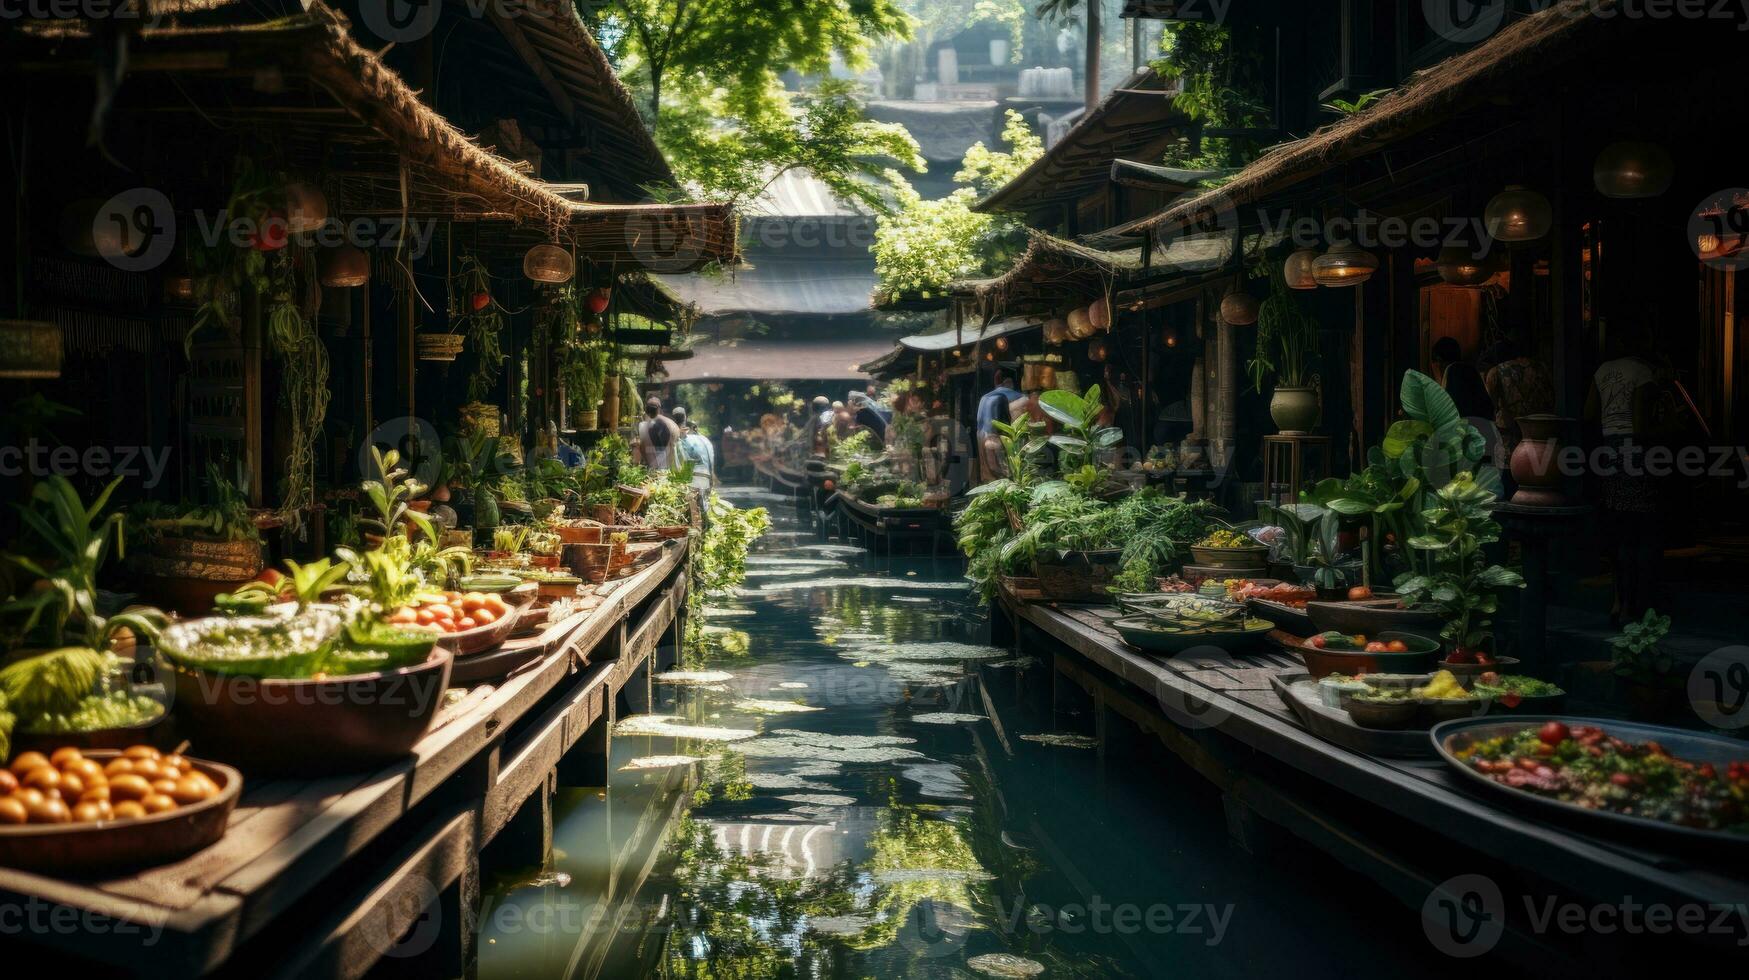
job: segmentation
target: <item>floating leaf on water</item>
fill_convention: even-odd
[[[1003,978],[1027,978],[1037,976],[1044,972],[1045,967],[1036,961],[1006,953],[992,953],[972,957],[966,961],[966,965],[973,970],[988,976]]]
[[[1070,748],[1085,749],[1096,748],[1099,743],[1097,738],[1076,734],[1050,733],[1048,734],[1025,734],[1018,736],[1022,740],[1047,745]]]
[[[1021,656],[1009,659],[991,662],[987,666],[999,668],[1010,667],[1025,669],[1039,664],[1038,658],[1030,656]]]
[[[748,784],[758,790],[829,790],[833,788],[829,785],[808,780],[792,773],[750,773],[747,778]]]
[[[689,686],[719,685],[734,678],[733,674],[721,671],[681,671],[666,672],[655,675],[653,679],[655,683]]]
[[[981,715],[949,712],[935,712],[919,714],[911,716],[911,721],[923,724],[944,725],[975,722],[984,720],[985,716]]]
[[[620,736],[656,736],[695,739],[705,741],[733,742],[754,738],[758,732],[746,729],[735,729],[689,725],[686,720],[678,716],[645,714],[629,716],[615,724],[613,733]]]
[[[828,577],[793,581],[772,582],[755,589],[742,589],[737,594],[745,596],[760,596],[804,589],[823,588],[841,589],[850,588],[885,588],[936,591],[961,591],[966,587],[960,582],[941,582],[895,578],[880,578]]]
[[[851,936],[859,934],[874,924],[874,919],[868,916],[855,915],[845,916],[822,916],[809,919],[808,926],[811,931],[824,935],[841,936]]]
[[[791,701],[760,699],[742,699],[732,704],[732,710],[753,713],[782,714],[795,713],[807,713],[823,710],[819,707],[796,703]]]
[[[845,562],[825,559],[804,559],[769,556],[751,556],[745,562],[749,569],[772,567],[793,568],[809,568],[813,569],[828,568],[840,569],[845,567]]]
[[[783,801],[825,807],[837,807],[848,806],[855,803],[855,797],[833,794],[795,794],[777,797]]]
[[[776,685],[777,689],[793,690],[808,689],[809,685],[803,682],[795,682],[782,682]]]
[[[917,604],[928,604],[936,602],[937,600],[924,597],[894,596],[893,601],[895,602]]]
[[[924,796],[948,800],[968,800],[971,795],[958,767],[950,763],[929,763],[910,766],[902,770],[903,777],[916,783]]]
[[[658,755],[641,757],[630,760],[627,764],[621,767],[619,771],[630,771],[664,769],[682,766],[703,761],[700,757],[684,755]]]
[[[801,759],[842,763],[887,763],[924,756],[920,751],[900,747],[914,740],[885,736],[839,736],[785,730],[776,732],[741,746],[740,750],[748,757]]]
[[[894,869],[874,872],[871,877],[876,884],[896,884],[920,881],[960,881],[964,882],[992,880],[997,876],[980,870],[973,871],[941,868],[927,869]]]
[[[950,661],[975,661],[999,659],[1008,656],[1008,651],[988,646],[947,641],[890,644],[876,651],[862,653],[872,659]]]
[[[724,618],[748,617],[757,615],[757,610],[743,607],[705,606],[702,610],[702,614],[705,619]]]

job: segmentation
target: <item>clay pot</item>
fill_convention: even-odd
[[[1270,403],[1270,414],[1282,433],[1288,435],[1302,435],[1310,431],[1319,421],[1321,410],[1316,389],[1308,387],[1276,387]]]
[[[564,559],[571,573],[589,583],[598,584],[604,582],[612,562],[615,546],[610,543],[596,543],[592,544],[564,545]]]
[[[1556,415],[1538,414],[1516,419],[1523,437],[1510,458],[1510,470],[1519,487],[1511,499],[1512,504],[1527,506],[1559,506],[1569,502],[1562,491],[1563,477],[1557,466],[1561,450],[1560,439],[1561,426],[1568,420]]]

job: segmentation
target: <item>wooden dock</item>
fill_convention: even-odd
[[[1171,659],[1147,655],[1127,645],[1108,623],[1120,615],[1109,607],[1063,607],[1003,599],[1001,605],[1017,638],[1023,624],[1035,628],[1080,656],[1056,658],[1056,676],[1092,696],[1101,742],[1117,719],[1153,737],[1222,791],[1234,840],[1243,848],[1276,851],[1310,844],[1372,878],[1410,907],[1420,909],[1440,884],[1460,875],[1483,873],[1498,883],[1507,896],[1556,896],[1591,907],[1655,903],[1678,909],[1740,908],[1749,897],[1749,870],[1722,854],[1672,852],[1655,841],[1599,835],[1500,805],[1500,801],[1479,795],[1442,762],[1385,759],[1361,755],[1324,741],[1304,728],[1271,687],[1270,676],[1303,666],[1285,651],[1233,656],[1219,651]],[[1509,902],[1500,953],[1541,966],[1606,962],[1644,936],[1585,936],[1585,944],[1530,926],[1522,903]],[[1746,937],[1737,933],[1683,938],[1726,954]]]
[[[598,606],[515,642],[539,654],[505,680],[474,687],[443,710],[411,758],[375,772],[313,780],[250,780],[222,840],[184,860],[110,880],[72,881],[0,868],[0,908],[13,905],[47,925],[8,936],[16,960],[97,963],[127,973],[193,976],[246,964],[251,974],[354,977],[390,956],[401,969],[428,976],[461,976],[474,960],[472,917],[479,900],[481,848],[501,837],[534,864],[551,852],[552,797],[558,786],[604,786],[611,725],[620,713],[648,710],[653,662],[660,648],[677,649],[686,597],[685,542],[674,542],[654,563],[602,590]]]

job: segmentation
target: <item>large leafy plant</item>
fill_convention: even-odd
[[[1078,489],[1088,492],[1101,481],[1096,462],[1099,451],[1118,445],[1124,439],[1122,430],[1114,426],[1103,426],[1098,422],[1103,409],[1100,388],[1096,383],[1079,396],[1072,391],[1056,390],[1046,391],[1039,396],[1039,404],[1044,412],[1061,426],[1061,431],[1049,437],[1050,444],[1059,449],[1059,474]]]
[[[1298,388],[1312,385],[1319,349],[1318,328],[1316,322],[1301,310],[1278,269],[1271,274],[1269,296],[1259,305],[1256,338],[1252,358],[1247,362],[1246,370],[1256,391],[1262,392],[1269,378],[1275,376],[1280,386]]]
[[[1488,562],[1483,548],[1499,540],[1500,528],[1489,514],[1498,497],[1464,472],[1434,493],[1421,517],[1426,530],[1407,539],[1411,548],[1431,555],[1434,570],[1426,573],[1409,573],[1397,578],[1395,587],[1410,606],[1435,608],[1448,622],[1441,634],[1454,645],[1453,657],[1480,649],[1489,637],[1490,617],[1496,612],[1498,589],[1523,587],[1524,581],[1516,571]]]
[[[1621,633],[1611,639],[1613,671],[1618,677],[1647,684],[1654,684],[1669,677],[1675,667],[1675,658],[1661,645],[1671,626],[1671,618],[1648,608],[1642,620],[1625,623]]]

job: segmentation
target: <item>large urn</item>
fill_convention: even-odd
[[[1548,507],[1561,506],[1570,502],[1562,490],[1564,479],[1559,466],[1561,429],[1568,419],[1550,414],[1535,414],[1517,418],[1522,438],[1512,454],[1509,465],[1510,471],[1519,488],[1510,500],[1515,505]]]

